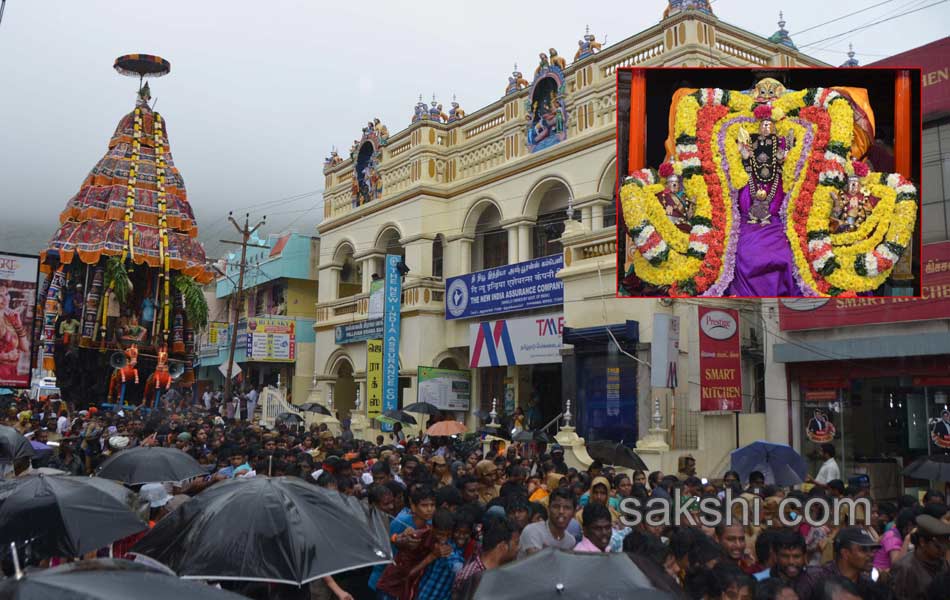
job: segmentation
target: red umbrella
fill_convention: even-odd
[[[465,425],[457,421],[440,421],[431,426],[427,430],[427,434],[431,436],[448,436],[457,435],[468,431]]]

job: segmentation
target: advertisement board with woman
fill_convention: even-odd
[[[0,387],[27,388],[30,384],[33,328],[37,290],[38,259],[32,256],[4,253],[0,253]]]

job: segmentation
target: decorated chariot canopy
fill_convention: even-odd
[[[819,296],[869,294],[883,285],[912,240],[918,212],[916,187],[901,174],[872,172],[862,159],[874,139],[874,116],[865,89],[840,87],[788,90],[774,78],[764,78],[751,90],[679,89],[673,95],[666,160],[656,170],[648,168],[633,172],[621,188],[622,211],[634,246],[631,269],[639,279],[671,295],[736,296]]]
[[[129,54],[116,59],[114,67],[119,73],[140,78],[136,107],[119,121],[105,155],[97,162],[60,215],[60,224],[41,257],[46,275],[40,298],[44,308],[40,333],[46,368],[56,370],[63,391],[101,386],[101,372],[91,382],[83,379],[87,373],[103,369],[114,373],[113,383],[120,381],[124,396],[126,384],[139,385],[138,366],[140,355],[154,370],[145,387],[169,389],[172,379],[190,369],[196,331],[206,323],[208,309],[199,285],[214,279],[206,263],[204,249],[197,240],[198,230],[180,172],[173,162],[165,119],[149,105],[151,94],[145,78],[164,76],[171,68],[164,58],[143,54]],[[84,360],[75,351],[80,348],[114,351],[105,359]]]

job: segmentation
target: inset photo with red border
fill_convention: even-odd
[[[920,297],[922,281],[920,264],[921,76],[920,68],[772,68],[619,68],[617,78],[617,102],[618,259],[617,294],[624,297]]]

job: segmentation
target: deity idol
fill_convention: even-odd
[[[834,233],[844,233],[856,230],[870,215],[878,199],[873,197],[865,190],[861,189],[861,176],[857,173],[849,175],[844,193],[833,192],[831,195],[833,200],[833,206],[831,226]]]
[[[777,296],[796,295],[798,291],[794,277],[794,264],[781,215],[785,194],[782,178],[782,170],[787,153],[794,144],[794,137],[782,138],[776,134],[770,105],[760,105],[753,114],[759,119],[758,134],[749,135],[744,129],[739,129],[738,144],[743,167],[749,176],[749,184],[740,190],[737,198],[740,218],[734,278],[726,295],[749,296]]]
[[[682,187],[680,176],[674,172],[669,162],[660,166],[660,175],[666,177],[666,188],[656,196],[670,221],[682,232],[689,234],[691,227],[689,220],[694,216],[695,204],[692,199],[688,197]]]

